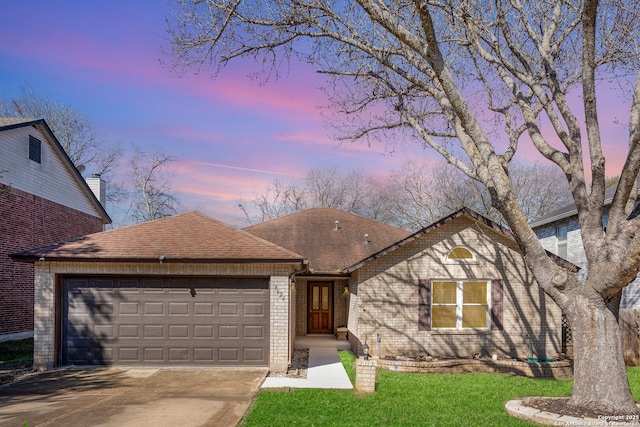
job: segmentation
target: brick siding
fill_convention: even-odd
[[[16,189],[0,185],[0,247],[0,334],[18,333],[33,330],[34,276],[34,265],[15,262],[9,258],[9,254],[25,249],[53,243],[91,233],[103,231],[102,219]]]
[[[484,355],[494,354],[513,357],[528,357],[530,341],[533,348],[533,357],[555,357],[561,349],[561,314],[559,308],[537,285],[515,243],[504,236],[464,216],[441,226],[425,235],[362,267],[352,276],[349,321],[349,338],[354,349],[358,350],[365,341],[370,345],[372,354],[377,357],[391,355],[469,356],[478,352]],[[503,284],[503,330],[419,330],[419,280],[437,280],[501,280]],[[465,246],[475,253],[476,261],[463,263],[445,262],[448,252],[456,246]]]

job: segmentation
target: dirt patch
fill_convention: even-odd
[[[273,373],[268,374],[271,377],[281,377],[298,378],[307,379],[308,364],[309,354],[309,349],[297,349],[293,352],[291,363],[288,368],[287,372]]]

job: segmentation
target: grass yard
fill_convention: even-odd
[[[17,365],[22,365],[26,363],[32,364],[33,360],[33,338],[15,341],[8,341],[0,342],[0,369],[8,368]]]
[[[533,425],[509,416],[504,409],[505,402],[511,399],[528,396],[570,396],[572,387],[572,380],[543,379],[483,373],[451,374],[415,374],[391,372],[379,370],[376,392],[369,395],[359,395],[349,390],[318,390],[298,389],[290,391],[262,391],[248,412],[241,425],[246,426],[441,426],[526,426]],[[635,399],[640,401],[640,368],[629,368],[629,377]],[[355,376],[355,357],[349,351],[341,351],[340,356],[353,383]]]

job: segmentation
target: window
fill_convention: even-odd
[[[475,255],[471,250],[466,247],[462,246],[458,246],[450,250],[443,261],[444,264],[474,264],[478,262]]]
[[[431,293],[432,297],[431,306],[431,327],[435,329],[442,328],[463,329],[474,328],[488,328],[490,320],[489,311],[489,296],[490,287],[488,281],[433,281]]]
[[[41,163],[41,141],[36,138],[32,136],[29,136],[29,159],[35,162],[40,163]]]
[[[567,239],[568,227],[565,223],[565,225],[557,226],[556,229],[557,246],[557,250],[556,254],[561,257],[567,259],[568,254],[567,247]]]
[[[464,247],[457,247],[450,251],[450,252],[447,257],[448,260],[470,260],[474,258],[472,252],[468,249]]]
[[[418,281],[418,314],[417,318],[419,331],[432,331],[432,285],[437,282],[444,283],[455,283],[456,329],[458,325],[458,317],[462,320],[464,317],[464,302],[459,303],[464,296],[464,284],[469,282],[474,283],[486,283],[489,288],[487,293],[490,298],[490,330],[503,330],[503,289],[505,285],[501,279],[494,279],[486,282],[477,280],[461,281],[462,291],[459,299],[458,281],[452,280],[438,280],[432,281],[426,277]],[[452,301],[452,285],[444,285],[440,285],[439,294],[436,298],[437,306],[444,307],[454,305],[445,301]],[[466,319],[468,324],[474,322],[473,309],[473,305],[486,305],[474,302],[474,296],[472,295],[466,300],[468,318]],[[439,321],[444,322],[448,320],[450,324],[453,324],[451,314],[447,320],[446,314],[447,308],[439,308],[440,312],[437,316]],[[477,286],[471,285],[467,290],[467,292],[473,293],[483,286]],[[480,328],[465,329],[468,331],[476,331]],[[481,301],[481,295],[477,295]],[[458,316],[458,310],[460,311],[460,315]]]

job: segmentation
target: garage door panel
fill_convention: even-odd
[[[165,325],[159,325],[151,324],[153,325],[145,324],[143,328],[143,337],[146,338],[163,338],[164,336]]]
[[[70,278],[63,279],[63,337],[62,359],[64,364],[109,364],[239,365],[268,366],[269,318],[268,311],[269,297],[268,279],[167,278]]]
[[[214,362],[215,360],[214,355],[216,350],[212,347],[208,347],[206,348],[194,348],[194,358],[196,361],[203,362]]]
[[[214,303],[210,302],[206,302],[208,303],[194,303],[194,315],[199,316],[212,316],[214,313]]]
[[[215,330],[213,325],[195,325],[194,328],[194,337],[197,338],[214,338],[214,332]]]
[[[147,315],[164,315],[165,310],[164,309],[164,303],[158,302],[144,302],[144,313]]]
[[[243,330],[243,339],[251,339],[260,340],[267,339],[266,332],[265,328],[260,325],[244,325]]]
[[[263,348],[259,347],[255,348],[244,348],[243,350],[244,360],[257,362],[261,360],[265,357],[264,350]]]

